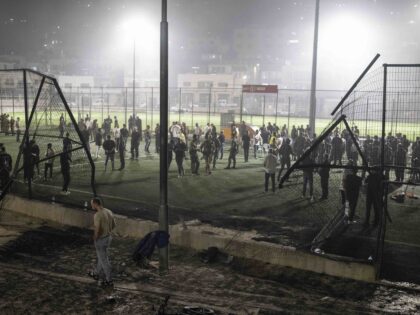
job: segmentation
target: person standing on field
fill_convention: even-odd
[[[45,162],[44,177],[44,181],[47,181],[48,179],[48,174],[49,172],[49,177],[51,181],[52,179],[53,165],[55,152],[54,151],[51,143],[48,143],[47,146],[47,151],[45,155],[46,159],[47,158],[49,159]]]
[[[212,142],[210,133],[206,133],[205,137],[205,141],[201,144],[200,149],[203,154],[203,157],[205,161],[205,169],[206,175],[210,175],[211,171],[210,167],[212,160],[212,154],[214,151],[214,146]]]
[[[146,153],[150,154],[149,148],[151,143],[152,134],[151,133],[151,129],[149,125],[148,124],[144,133],[145,135],[145,148],[144,148]]]
[[[19,142],[20,142],[20,137],[21,133],[20,126],[20,118],[18,117],[17,116],[15,124],[16,132],[16,141]]]
[[[101,150],[102,144],[103,139],[102,132],[101,128],[98,128],[96,133],[95,136],[95,144],[97,148],[96,153],[96,159],[100,158],[99,153],[100,148]]]
[[[224,169],[230,169],[232,161],[233,161],[233,165],[232,168],[235,169],[236,167],[236,156],[238,152],[238,145],[236,141],[236,137],[234,136],[233,135],[232,139],[229,156],[228,161],[228,166]]]
[[[273,154],[273,150],[274,149],[270,148],[268,154],[265,158],[264,162],[265,174],[265,192],[268,192],[269,179],[271,178],[272,187],[272,191],[274,194],[275,190],[275,178],[277,162],[277,156]]]
[[[94,216],[94,234],[93,236],[95,248],[97,256],[97,266],[95,270],[89,272],[89,275],[96,280],[103,274],[105,279],[102,283],[102,287],[113,287],[113,283],[111,271],[111,266],[108,255],[110,246],[112,239],[111,233],[116,227],[114,216],[111,210],[104,208],[101,199],[96,197],[91,200],[91,206],[96,212]]]
[[[190,158],[191,160],[191,171],[193,175],[199,175],[198,171],[200,165],[198,156],[197,151],[198,153],[198,146],[197,141],[198,143],[198,138],[196,134],[195,133],[189,147]]]
[[[118,154],[119,152],[120,163],[120,167],[119,169],[120,171],[124,169],[125,167],[125,153],[126,149],[125,147],[125,143],[121,140],[119,143]]]
[[[68,187],[70,182],[70,166],[71,158],[67,152],[63,152],[60,156],[60,161],[61,171],[63,178],[63,188],[61,194],[68,195],[70,194],[70,191],[68,191]]]
[[[140,134],[137,129],[138,128],[134,128],[132,132],[131,139],[131,150],[130,148],[131,156],[131,160],[135,159],[136,160],[140,159],[139,158],[139,152],[140,138]]]
[[[126,149],[126,145],[128,140],[129,135],[129,131],[126,127],[126,124],[123,124],[123,128],[120,129],[120,142],[123,142],[124,145],[124,149]],[[118,147],[120,147],[119,145]]]
[[[220,143],[220,158],[218,159],[222,160],[223,158],[224,150],[225,138],[223,130],[221,131],[220,132],[220,133],[218,137],[218,139]]]
[[[111,161],[112,171],[114,170],[114,162],[116,145],[114,140],[112,140],[110,135],[107,135],[107,140],[105,140],[103,144],[103,148],[105,152],[106,157],[105,162],[105,170],[106,172],[108,162],[109,160]]]

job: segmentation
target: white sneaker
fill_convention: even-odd
[[[312,195],[310,198],[310,202],[314,202],[314,197]]]

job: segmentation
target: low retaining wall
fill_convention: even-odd
[[[268,243],[236,238],[237,231],[215,228],[210,232],[194,226],[183,229],[181,225],[170,226],[171,244],[197,250],[201,250],[214,246],[233,256],[261,261],[275,265],[294,268],[334,276],[369,282],[375,281],[375,269],[373,265],[351,262],[347,262],[332,260],[322,256],[296,250],[295,248]],[[7,195],[3,202],[3,209],[38,218],[55,222],[64,225],[90,229],[93,227],[93,212],[70,208],[61,205],[26,199],[12,195]],[[148,233],[158,229],[158,223],[117,215],[116,219],[117,223],[116,233],[121,236],[139,239]]]

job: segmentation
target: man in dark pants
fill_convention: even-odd
[[[281,176],[286,165],[286,167],[287,171],[290,167],[291,161],[291,156],[293,152],[292,148],[290,144],[290,140],[288,137],[281,146],[279,150],[279,151],[281,166],[278,176],[277,180],[280,182]]]
[[[139,141],[142,141],[142,136],[143,138],[142,131],[142,120],[137,116],[136,115],[135,122],[135,127],[136,127],[139,134]]]
[[[62,138],[64,134],[65,128],[65,121],[62,113],[59,120],[59,137]]]
[[[314,164],[314,160],[312,159],[310,155],[308,155],[302,162],[302,166],[307,166],[303,168],[303,187],[302,194],[303,198],[307,198],[306,197],[307,186],[309,185],[310,200],[312,202],[314,201],[313,192],[313,175],[314,169],[310,166]],[[309,149],[308,147],[307,150]]]
[[[370,219],[371,209],[373,205],[374,215],[373,227],[377,226],[379,222],[380,209],[382,196],[381,191],[382,193],[381,177],[380,173],[375,170],[372,170],[371,174],[368,175],[365,181],[367,185],[366,198],[366,208],[364,226],[368,227],[370,223]]]
[[[121,137],[120,141],[119,142],[119,147],[118,149],[120,161],[120,167],[119,169],[120,171],[124,169],[125,167],[125,155],[126,147],[125,143],[124,138]]]
[[[132,161],[134,159],[138,160],[139,156],[140,135],[140,134],[137,130],[137,128],[134,128],[131,137],[131,157]]]
[[[169,170],[173,157],[174,145],[174,141],[172,140],[170,140],[168,144],[168,170]]]
[[[10,178],[10,174],[12,170],[12,159],[11,155],[7,153],[5,147],[1,144],[0,151],[0,190],[3,191],[6,187],[8,183]]]
[[[107,138],[108,139],[104,141],[103,146],[105,153],[106,157],[105,162],[105,172],[107,168],[108,161],[111,160],[112,170],[114,170],[114,165],[115,151],[116,145],[114,140],[112,140],[110,135],[108,135]]]
[[[249,153],[250,141],[250,137],[248,133],[249,132],[245,130],[243,135],[242,138],[242,143],[244,151],[244,161],[247,162],[248,162]]]
[[[220,133],[218,137],[218,139],[220,143],[220,157],[221,161],[223,159],[224,149],[225,138],[223,130],[221,131],[220,132]]]
[[[320,177],[320,178],[322,193],[320,200],[324,200],[328,199],[329,187],[329,180],[330,170],[329,165],[330,165],[329,161],[329,157],[328,154],[324,154],[323,166],[318,169],[318,173]]]
[[[201,144],[200,149],[203,154],[203,157],[205,161],[205,169],[206,175],[210,175],[211,174],[211,170],[210,166],[212,161],[212,155],[214,151],[214,145],[211,138],[211,133],[209,132],[207,133],[206,133],[204,142]]]
[[[398,143],[397,148],[395,155],[395,166],[396,164],[397,168],[395,168],[396,181],[399,182],[403,182],[404,180],[404,167],[406,166],[407,158],[406,159],[407,152],[402,143]]]
[[[178,170],[178,178],[182,177],[185,175],[183,165],[183,163],[185,155],[186,147],[185,143],[182,140],[178,142],[177,143],[174,148],[175,154],[175,159],[177,164]]]
[[[63,138],[63,150],[64,152],[68,152],[69,157],[71,158],[71,152],[70,152],[72,149],[72,141],[70,140],[70,136],[68,132],[67,131],[65,138]]]
[[[160,151],[160,125],[158,124],[156,124],[155,131],[155,153],[159,153]]]
[[[10,122],[10,128],[12,136],[14,136],[15,125],[15,121],[13,117],[11,117]]]
[[[331,142],[331,160],[333,163],[333,165],[336,165],[338,161],[338,165],[342,165],[342,148],[343,142],[338,133],[339,132],[336,132],[334,137]]]
[[[65,195],[69,195],[71,193],[68,191],[68,187],[70,182],[70,165],[71,159],[68,153],[67,152],[63,152],[60,156],[60,162],[61,170],[63,178],[63,188],[61,193]]]
[[[52,180],[53,164],[54,160],[53,155],[54,157],[55,153],[52,147],[52,145],[53,144],[49,143],[47,145],[47,151],[45,155],[46,158],[48,158],[45,163],[44,176],[44,181],[47,181],[48,179],[48,171],[50,180]]]
[[[191,171],[193,175],[199,175],[198,171],[200,165],[197,152],[198,151],[197,140],[197,135],[195,134],[194,133],[193,138],[190,144],[189,150],[191,162]]]
[[[38,178],[40,175],[39,165],[40,157],[40,149],[38,145],[35,140],[36,139],[34,139],[30,141],[31,158],[32,170],[32,174],[34,174],[34,170],[36,167]]]
[[[355,168],[351,170],[351,173],[346,176],[344,184],[346,202],[348,202],[348,209],[346,203],[346,213],[348,210],[348,222],[350,223],[353,221],[357,204],[358,199],[361,185],[362,181],[362,178],[357,175],[357,169]]]
[[[217,161],[219,157],[219,153],[220,147],[221,145],[219,140],[216,134],[212,139],[214,152],[213,153],[213,170],[216,169],[216,161]]]
[[[16,130],[16,141],[19,142],[20,142],[20,137],[21,133],[20,126],[20,118],[18,117],[17,116],[15,124]]]
[[[228,161],[228,166],[224,169],[230,169],[231,167],[231,163],[233,160],[233,167],[231,168],[235,169],[236,167],[236,157],[238,150],[238,145],[236,141],[236,137],[234,136],[233,135],[230,151]]]
[[[22,147],[24,162],[24,183],[28,182],[28,181],[33,179],[33,169],[31,161],[32,161],[31,154],[31,146],[25,143],[20,147]]]
[[[123,128],[120,129],[120,143],[123,142],[124,144],[124,150],[126,149],[126,145],[128,140],[129,135],[129,131],[126,126],[126,124],[123,124]]]

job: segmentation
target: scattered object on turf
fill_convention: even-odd
[[[216,247],[210,247],[205,251],[203,252],[202,261],[202,262],[207,263],[211,263],[215,262],[219,254],[219,249]]]
[[[88,274],[88,276],[94,279],[95,280],[99,280],[99,275],[93,271],[89,271]]]
[[[396,194],[391,197],[391,199],[397,202],[398,203],[404,203],[405,198],[405,194],[404,192],[400,192]]]
[[[148,267],[150,260],[156,246],[160,248],[166,247],[169,243],[170,236],[167,232],[163,231],[154,231],[147,234],[144,238],[140,240],[133,253],[132,257],[135,262],[137,262],[138,266],[143,267]]]
[[[419,196],[415,195],[414,192],[408,192],[405,194],[407,198],[414,199],[419,199]]]
[[[208,315],[215,314],[213,310],[206,308],[191,306],[185,306],[181,314],[186,315]]]

